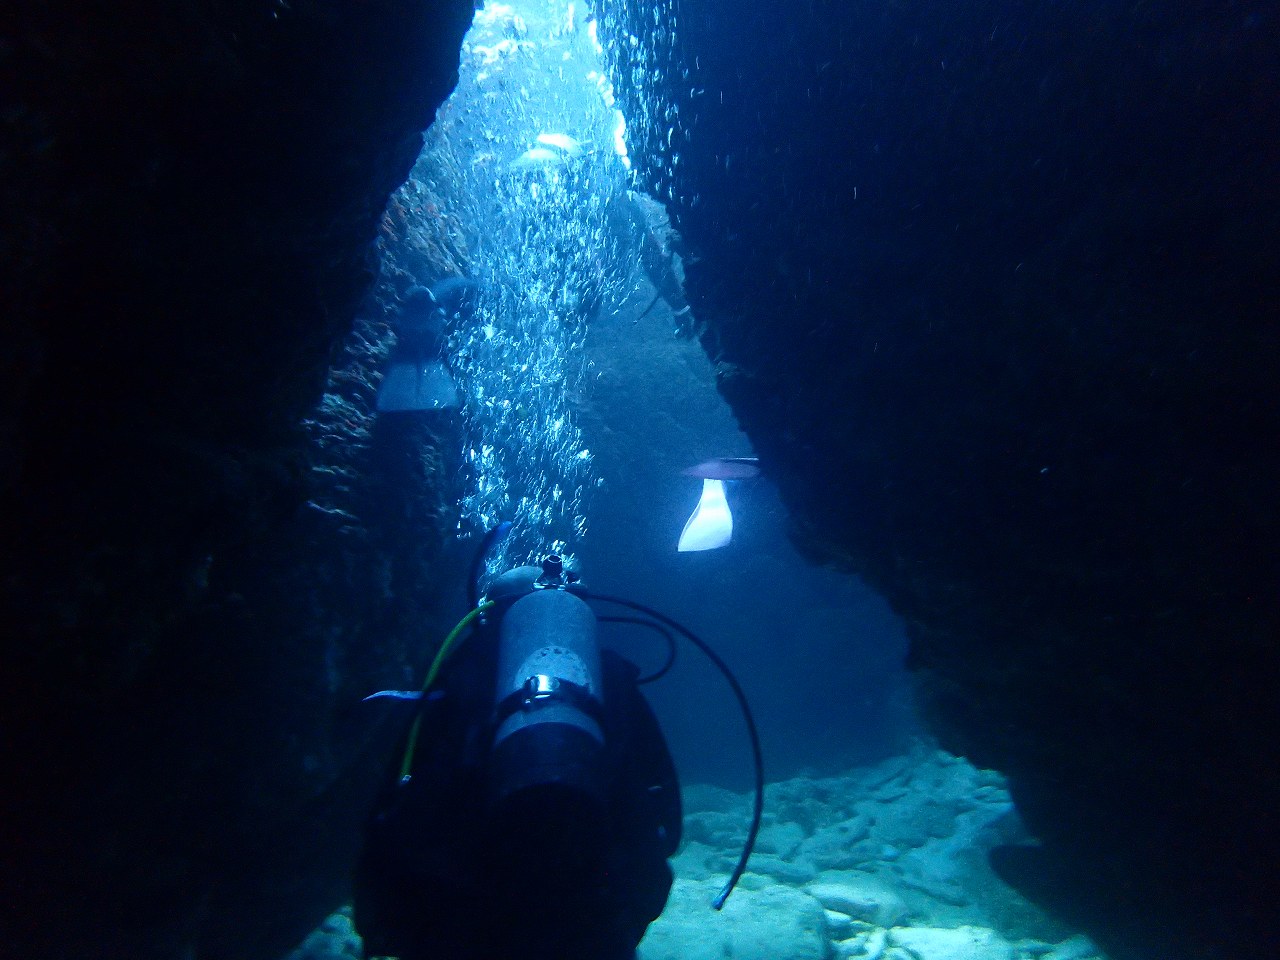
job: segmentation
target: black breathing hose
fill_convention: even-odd
[[[596,594],[574,587],[570,591],[585,599],[615,604],[632,609],[677,631],[706,655],[725,677],[739,703],[745,721],[753,755],[755,774],[755,795],[752,819],[742,851],[727,883],[711,904],[716,910],[720,910],[744,872],[758,834],[762,817],[764,796],[764,776],[762,754],[757,729],[746,698],[738,682],[726,664],[709,646],[677,621],[645,605],[619,597]]]
[[[663,665],[651,674],[636,679],[636,684],[646,684],[657,680],[666,675],[674,665],[677,654],[675,639],[670,630],[656,621],[636,617],[614,616],[599,616],[598,620],[603,623],[621,623],[645,626],[659,633],[666,639],[668,648],[667,657]]]

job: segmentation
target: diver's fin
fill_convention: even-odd
[[[442,363],[394,362],[388,366],[377,396],[377,408],[379,412],[425,411],[452,408],[458,405],[457,389]]]
[[[701,497],[694,511],[686,523],[678,542],[678,552],[688,552],[715,549],[726,545],[730,542],[732,534],[732,516],[726,499],[723,480],[705,477]]]
[[[760,476],[759,458],[755,457],[717,457],[700,463],[681,472],[686,475],[702,478],[712,478],[720,480],[745,480]]]

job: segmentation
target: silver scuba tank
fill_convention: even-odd
[[[603,802],[604,792],[600,763],[605,737],[602,721],[604,693],[595,615],[585,602],[565,589],[559,557],[549,557],[540,572],[534,567],[518,568],[501,577],[489,596],[503,604],[512,596],[518,597],[501,614],[495,690],[494,732],[490,757],[490,800],[497,807],[518,804],[546,805],[554,794],[556,804],[583,814]]]

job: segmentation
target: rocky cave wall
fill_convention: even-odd
[[[20,3],[6,7],[0,49],[4,144],[0,154],[0,208],[4,337],[0,438],[4,651],[0,952],[14,956],[264,958],[289,949],[343,898],[359,824],[382,774],[381,753],[395,739],[387,716],[358,706],[364,693],[416,677],[446,589],[449,454],[456,440],[434,424],[375,423],[371,415],[373,372],[385,344],[386,325],[351,322],[376,272],[375,239],[390,192],[402,182],[421,147],[421,134],[455,81],[459,44],[473,12],[469,0],[351,3],[328,0],[196,0],[176,3]]]
[[[797,518],[797,537],[815,557],[860,571],[909,619],[915,665],[936,727],[952,748],[1010,773],[1022,812],[1046,841],[1040,864],[1009,856],[1005,871],[1075,916],[1120,957],[1243,957],[1276,940],[1265,892],[1275,859],[1277,784],[1265,733],[1276,671],[1275,330],[1266,311],[1276,300],[1276,22],[1265,4],[1114,5],[953,2],[764,9],[748,19],[728,0],[685,0],[683,51],[696,65],[680,106],[689,128],[677,214],[690,245],[689,286],[725,391]],[[437,504],[386,501],[398,475],[442,476],[440,437],[373,428],[363,418],[376,346],[357,337],[335,356],[353,379],[301,430],[371,277],[371,245],[387,194],[404,178],[435,106],[448,91],[471,4],[291,2],[12,4],[0,50],[5,150],[0,154],[5,347],[0,439],[6,644],[3,943],[19,955],[260,957],[300,935],[340,894],[350,825],[377,770],[369,725],[344,706],[395,663],[408,673],[442,553]],[[340,495],[358,523],[302,506],[317,491]],[[366,462],[344,465],[323,437],[354,433]],[[347,468],[368,480],[334,484]]]
[[[794,516],[796,538],[814,558],[860,572],[907,618],[922,704],[948,747],[1010,774],[1019,809],[1044,842],[1039,851],[1006,850],[996,865],[1025,890],[1068,914],[1120,958],[1263,956],[1280,940],[1272,902],[1280,793],[1268,723],[1276,708],[1279,519],[1276,496],[1278,234],[1277,18],[1268,5],[985,2],[833,3],[743,12],[727,0],[685,0],[682,49],[695,68],[677,94],[685,127],[677,219],[688,244],[688,287],[720,384]]]

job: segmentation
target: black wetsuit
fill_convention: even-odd
[[[424,289],[421,295],[409,298],[402,308],[394,326],[396,337],[392,355],[393,359],[405,362],[428,363],[440,360],[443,349],[446,324],[445,313]]]
[[[369,957],[389,955],[411,960],[628,960],[648,925],[664,908],[673,877],[667,861],[680,839],[681,809],[675,770],[654,715],[638,689],[636,666],[609,650],[602,651],[604,748],[599,759],[605,792],[605,829],[586,836],[575,833],[575,818],[535,815],[497,823],[488,802],[487,764],[492,736],[494,661],[486,636],[473,637],[445,670],[437,686],[442,695],[426,704],[411,782],[388,786],[370,822],[356,881],[355,922]]]

